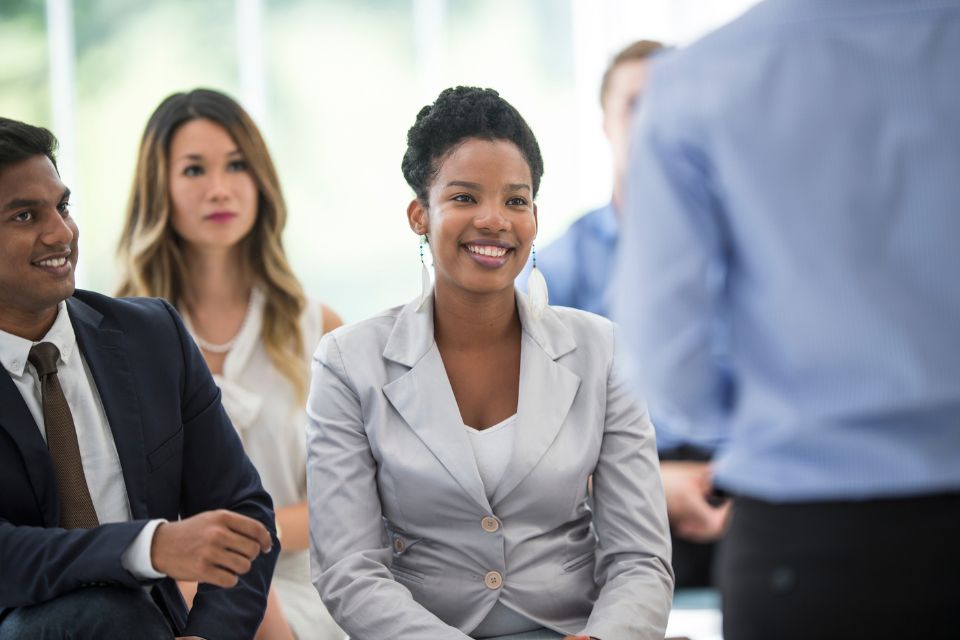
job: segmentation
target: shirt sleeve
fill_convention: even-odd
[[[151,560],[151,549],[153,537],[159,525],[168,522],[164,519],[155,519],[148,522],[137,536],[124,552],[121,558],[121,565],[139,580],[152,580],[166,577],[166,574],[157,571],[153,566]]]
[[[714,341],[721,323],[719,273],[726,273],[727,244],[722,218],[722,207],[716,195],[711,165],[694,122],[683,111],[690,103],[678,92],[658,81],[656,69],[644,109],[638,113],[631,152],[625,212],[613,313],[622,329],[624,372],[633,393],[647,400],[661,447],[688,443],[712,449],[722,444],[725,434],[725,373],[718,366]]]

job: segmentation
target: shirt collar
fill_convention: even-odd
[[[0,330],[0,361],[8,372],[12,375],[18,377],[23,375],[31,348],[36,343],[21,337]],[[68,363],[76,345],[76,338],[65,301],[61,301],[58,306],[57,318],[46,334],[39,342],[51,342],[57,347],[60,353],[59,362],[64,364]]]

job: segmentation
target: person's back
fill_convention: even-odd
[[[948,504],[957,507],[960,484],[960,290],[952,280],[960,270],[960,215],[960,82],[960,2],[869,0],[826,2],[779,0],[762,3],[738,20],[656,67],[634,150],[624,236],[633,250],[623,254],[619,314],[634,360],[643,364],[644,386],[653,413],[680,434],[725,442],[717,461],[716,484],[734,494],[779,504],[885,500],[951,494]],[[738,395],[728,412],[717,400],[719,380],[710,363],[711,321],[720,317],[730,331],[729,360]],[[780,582],[788,592],[798,585],[793,567]],[[944,566],[959,570],[956,552],[949,553]],[[940,524],[958,527],[955,515]]]
[[[647,181],[654,167],[637,168],[635,184],[650,213],[637,210],[645,230],[631,239],[641,244],[623,262],[645,267],[664,255],[677,270],[703,266],[681,253],[676,242],[715,244],[718,259],[731,247],[723,304],[731,321],[731,357],[740,393],[729,423],[733,442],[719,462],[719,477],[727,488],[771,498],[809,498],[923,492],[960,486],[960,429],[953,429],[955,447],[944,446],[945,429],[960,418],[960,290],[952,281],[960,269],[960,214],[960,81],[960,2],[870,2],[816,3],[772,2],[665,63],[647,115],[657,121],[652,137],[670,136],[674,162]],[[677,170],[702,172],[702,192],[682,196],[710,198],[707,218],[683,219],[658,213],[677,210],[676,195],[662,190],[662,173]],[[661,399],[698,398],[702,411],[692,429],[718,424],[702,375],[673,388],[671,379],[650,379]],[[661,334],[640,335],[644,349],[658,359],[653,368],[677,369],[677,352],[648,346],[674,330],[670,318],[660,318]],[[636,290],[641,314],[673,280]],[[679,112],[663,114],[657,98]],[[862,434],[874,444],[865,449]],[[698,329],[708,330],[706,316]]]

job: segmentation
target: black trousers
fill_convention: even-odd
[[[735,498],[730,526],[720,550],[718,578],[723,604],[723,631],[725,640],[825,640],[836,639],[903,640],[960,639],[960,493],[927,497],[849,502],[786,503],[774,504],[742,497]]]
[[[81,588],[45,602],[12,610],[0,625],[0,640],[94,640],[108,639],[173,640],[174,635],[162,612],[143,589],[114,586]]]
[[[675,589],[702,588],[714,586],[714,565],[715,543],[696,543],[677,537],[671,529],[672,541],[672,564],[675,575]]]

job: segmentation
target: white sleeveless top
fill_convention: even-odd
[[[514,431],[513,426],[516,421],[516,413],[501,422],[484,430],[480,430],[464,425],[464,429],[467,431],[487,497],[491,499],[505,472],[512,455],[514,440]]]
[[[264,292],[255,287],[251,293],[247,316],[223,364],[223,373],[213,376],[222,393],[222,404],[238,433],[248,456],[260,475],[262,483],[278,508],[306,501],[306,414],[304,404],[298,400],[294,387],[272,362],[260,337],[266,300]],[[288,551],[282,550],[276,566],[272,586],[277,592],[289,624],[298,640],[339,640],[343,635],[324,607],[310,580],[309,550]],[[299,323],[303,334],[304,362],[309,364],[313,352],[323,333],[322,307],[316,300],[308,299]]]

